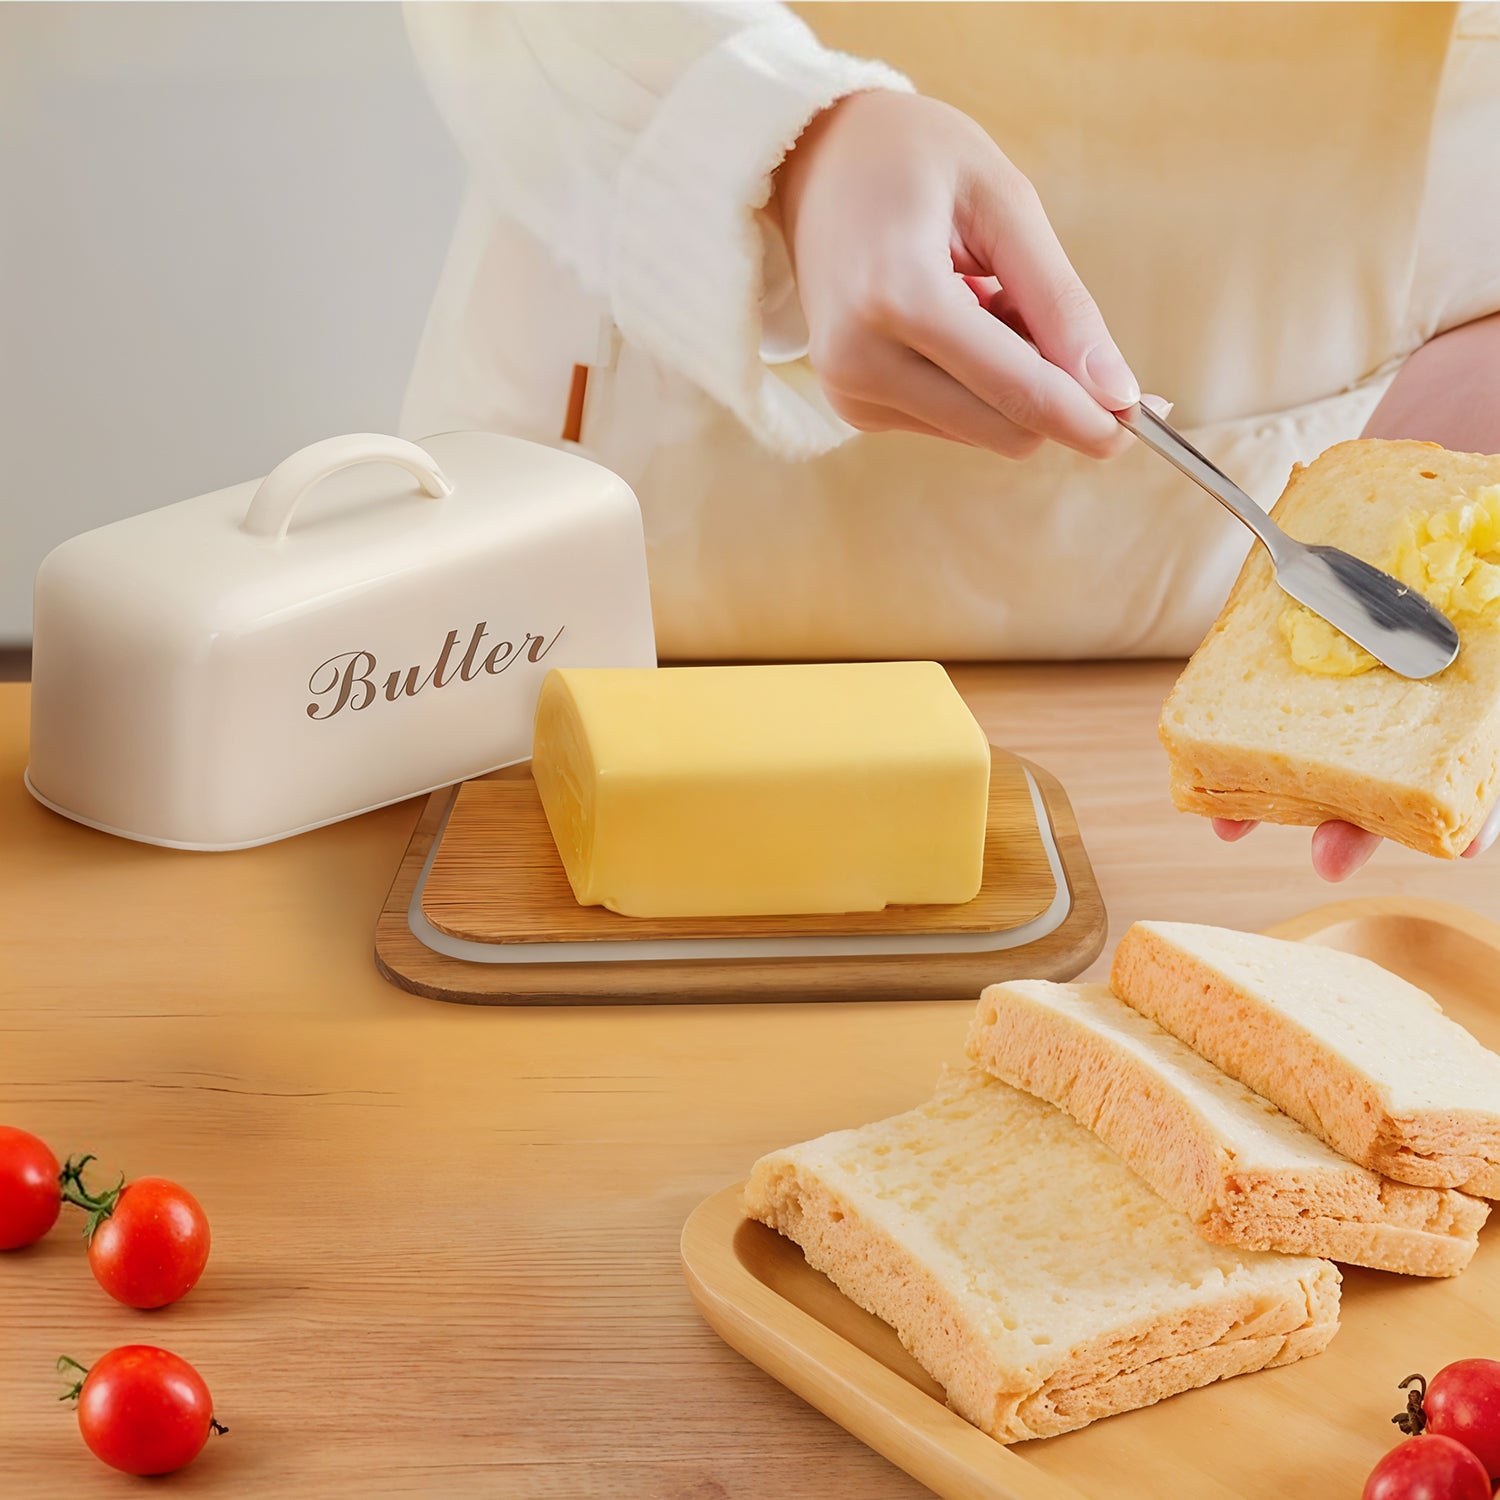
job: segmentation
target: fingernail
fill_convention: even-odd
[[[1141,398],[1141,404],[1153,412],[1159,417],[1165,419],[1174,408],[1175,403],[1161,396],[1153,394],[1143,394]]]
[[[1119,351],[1112,342],[1106,341],[1095,346],[1086,355],[1084,361],[1085,371],[1107,405],[1114,410],[1122,410],[1136,403],[1141,398],[1139,385]]]
[[[1491,811],[1482,827],[1469,847],[1463,853],[1468,857],[1476,857],[1486,852],[1495,842],[1500,833],[1500,803]]]

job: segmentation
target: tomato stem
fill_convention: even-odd
[[[226,1435],[229,1431],[228,1427],[220,1423],[215,1417],[211,1416],[210,1421],[210,1430],[217,1435]]]
[[[91,1153],[76,1157],[70,1157],[59,1173],[59,1188],[63,1200],[86,1211],[88,1215],[83,1234],[86,1241],[90,1241],[100,1224],[112,1215],[125,1184],[123,1172],[115,1187],[97,1195],[91,1194],[84,1184],[82,1175],[85,1167],[96,1159]]]
[[[1426,1428],[1426,1415],[1423,1403],[1427,1388],[1425,1377],[1418,1373],[1409,1376],[1398,1384],[1398,1389],[1407,1390],[1407,1404],[1404,1411],[1391,1418],[1392,1423],[1409,1436],[1420,1435]]]
[[[78,1400],[84,1383],[90,1369],[67,1355],[59,1357],[55,1364],[59,1374],[67,1377],[71,1371],[81,1372],[80,1378],[62,1395],[58,1399],[64,1402]]]

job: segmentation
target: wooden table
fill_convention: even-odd
[[[128,1494],[134,1485],[85,1454],[51,1366],[58,1352],[89,1360],[121,1342],[159,1342],[199,1366],[231,1431],[171,1486],[175,1495],[353,1496],[648,1497],[652,1500],[916,1496],[920,1488],[723,1346],[694,1313],[677,1267],[678,1230],[692,1207],[770,1148],[912,1105],[962,1045],[964,1003],[504,1011],[425,1002],[382,983],[371,964],[371,927],[418,811],[412,802],[258,851],[196,856],[129,844],[64,822],[24,794],[27,689],[0,686],[0,1120],[37,1131],[59,1152],[93,1149],[107,1168],[177,1177],[201,1197],[213,1223],[214,1251],[201,1286],[180,1306],[146,1315],[112,1304],[90,1278],[73,1213],[37,1248],[0,1259],[0,1494],[23,1500]],[[1149,664],[959,668],[954,675],[992,737],[1052,769],[1069,789],[1117,931],[1141,915],[1261,926],[1334,897],[1309,870],[1305,832],[1267,828],[1234,848],[1169,808],[1153,720],[1174,668]],[[1347,894],[1410,892],[1456,900],[1500,920],[1500,859],[1448,865],[1387,849]]]

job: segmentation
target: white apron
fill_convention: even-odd
[[[1275,500],[1291,466],[1360,431],[1402,359],[1438,331],[1500,309],[1500,6],[1263,4],[853,4],[796,7],[828,46],[883,59],[978,120],[1036,184],[1061,239],[1145,388],[1175,401],[1174,420],[1263,504]],[[1249,540],[1213,503],[1143,448],[1104,465],[1051,446],[1020,465],[966,447],[903,434],[860,435],[816,460],[783,462],[689,382],[617,337],[591,374],[581,443],[634,486],[644,507],[660,653],[671,658],[1034,658],[1182,654],[1194,647],[1228,589]],[[562,428],[557,376],[537,351],[565,339],[559,268],[535,241],[475,203],[467,211],[408,404],[408,429],[485,423],[552,439]]]

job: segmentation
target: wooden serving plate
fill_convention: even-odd
[[[1369,1469],[1400,1437],[1389,1418],[1405,1404],[1396,1383],[1415,1370],[1430,1375],[1447,1362],[1467,1356],[1500,1357],[1500,1212],[1481,1233],[1479,1254],[1459,1278],[1431,1281],[1345,1266],[1340,1329],[1328,1351],[1290,1366],[1226,1380],[1055,1438],[1003,1447],[945,1407],[942,1389],[908,1355],[889,1326],[857,1307],[805,1261],[797,1245],[740,1214],[742,1184],[717,1193],[693,1212],[682,1233],[681,1252],[689,1288],[704,1317],[730,1345],[940,1496],[956,1500],[1317,1500],[1358,1495]],[[1336,902],[1272,929],[1273,934],[1362,953],[1426,989],[1485,1044],[1500,1051],[1500,927],[1445,903],[1400,899]]]
[[[828,916],[649,920],[576,904],[553,844],[528,765],[516,766],[430,795],[376,926],[376,960],[384,977],[416,994],[474,1003],[582,1003],[856,998],[967,999],[988,981],[1019,974],[1064,979],[1085,969],[1101,949],[1106,929],[1104,907],[1066,795],[1048,772],[994,749],[983,887],[974,901],[957,905],[890,907],[881,912]]]

